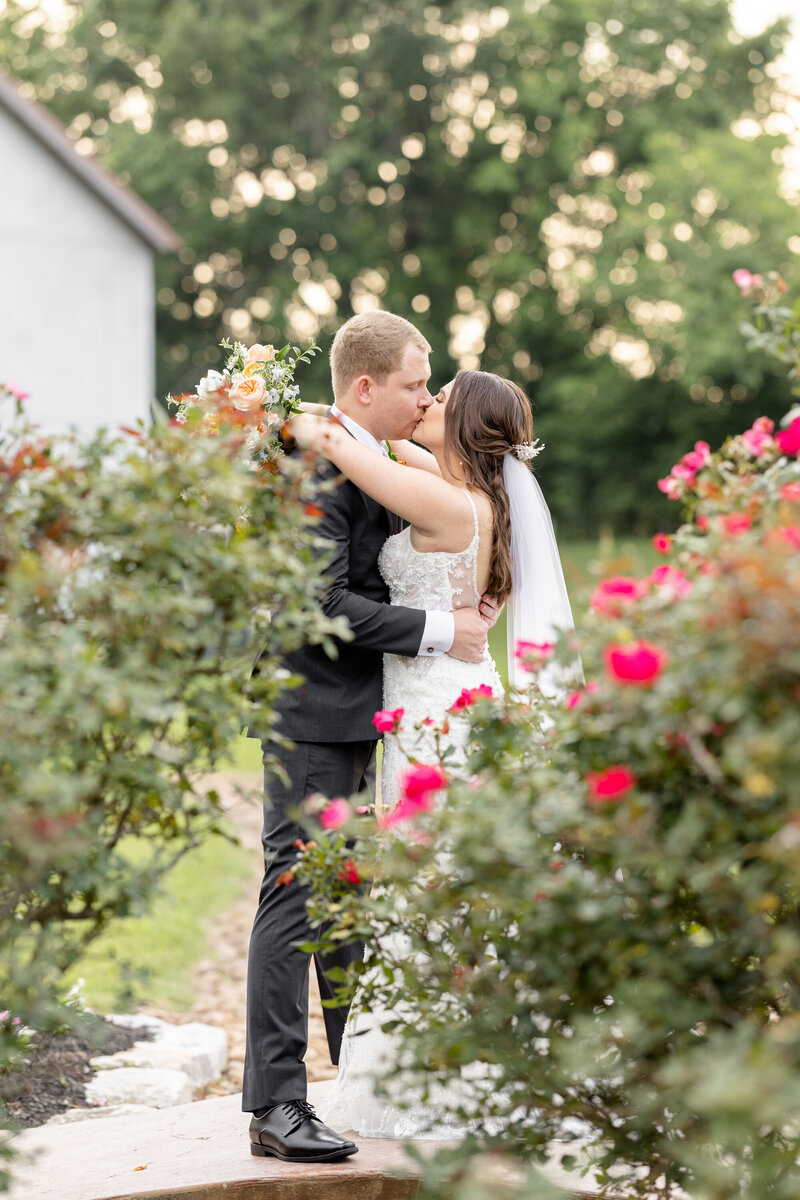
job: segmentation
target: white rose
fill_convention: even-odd
[[[220,391],[226,382],[225,376],[218,371],[210,370],[197,386],[196,393],[201,400],[207,400],[209,396],[213,395]]]

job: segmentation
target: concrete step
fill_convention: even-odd
[[[234,1095],[144,1113],[27,1130],[14,1140],[22,1156],[14,1162],[14,1182],[6,1200],[283,1200],[411,1200],[418,1188],[400,1141],[358,1138],[359,1153],[339,1163],[313,1165],[284,1163],[272,1158],[256,1158],[249,1153],[246,1116],[240,1111],[241,1097]],[[547,1176],[567,1189],[564,1197],[596,1197],[597,1190],[555,1168]],[[308,1098],[317,1105],[330,1083],[311,1084]],[[430,1153],[437,1143],[421,1142],[420,1148]]]

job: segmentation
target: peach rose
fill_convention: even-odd
[[[248,366],[252,364],[270,362],[275,356],[275,348],[271,345],[265,346],[261,344],[254,344],[248,351],[245,360],[245,365]]]
[[[229,401],[239,412],[253,412],[262,405],[266,395],[266,390],[264,382],[259,376],[242,379],[232,387],[229,396]]]

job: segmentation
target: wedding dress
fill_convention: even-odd
[[[344,1034],[337,1082],[318,1109],[321,1120],[339,1130],[351,1130],[364,1137],[403,1138],[454,1138],[466,1132],[448,1119],[448,1110],[463,1102],[469,1078],[452,1083],[451,1105],[444,1089],[433,1089],[424,1110],[414,1106],[413,1097],[392,1074],[401,1049],[398,1038],[383,1031],[382,1025],[399,1013],[360,1012],[356,996]],[[414,732],[413,725],[431,717],[438,725],[463,690],[488,685],[498,697],[504,688],[488,649],[480,663],[468,663],[445,655],[434,657],[384,656],[384,708],[392,710],[403,707],[401,746],[392,735],[385,738],[382,773],[382,806],[385,812],[395,806],[402,774],[408,767],[407,751],[424,764],[436,763],[434,740],[426,727]],[[469,545],[461,552],[417,551],[412,544],[409,527],[387,539],[379,558],[379,569],[388,586],[393,604],[429,610],[452,611],[455,607],[478,606],[480,598],[477,582],[479,530],[477,511],[473,499],[465,492],[472,509],[474,533]],[[449,744],[461,752],[466,744],[469,722],[456,716],[450,718]],[[376,1097],[373,1081],[380,1077],[389,1097]],[[395,939],[391,948],[394,956],[403,949]]]

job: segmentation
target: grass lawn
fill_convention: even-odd
[[[87,1001],[100,1011],[125,1011],[145,1002],[167,1009],[182,1010],[192,1006],[191,980],[195,964],[208,953],[208,928],[212,918],[233,904],[249,885],[252,868],[248,852],[215,837],[182,860],[163,883],[163,894],[155,898],[148,915],[117,920],[91,947],[67,979],[70,984],[83,977]],[[647,540],[609,539],[587,542],[566,542],[561,545],[562,562],[578,628],[591,589],[599,578],[613,574],[642,574],[648,572],[659,558]],[[239,773],[259,774],[261,770],[260,742],[242,736],[231,747],[230,770]],[[503,616],[489,638],[493,653],[504,678],[506,673],[505,620]]]
[[[192,977],[196,963],[209,953],[208,930],[212,919],[227,909],[251,887],[252,865],[250,852],[214,836],[183,858],[166,878],[147,915],[117,919],[89,948],[66,978],[66,987],[83,978],[83,993],[89,1005],[102,1013],[130,1011],[145,1003],[177,1011],[187,1010],[193,1002]],[[132,853],[140,853],[144,848],[132,844]]]

